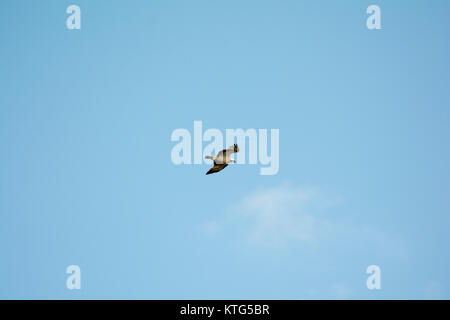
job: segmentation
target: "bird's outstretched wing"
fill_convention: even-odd
[[[226,151],[231,154],[234,153],[235,153],[239,152],[239,148],[237,144],[233,144],[235,145],[229,147]]]
[[[222,170],[229,165],[225,163],[222,164],[214,162],[214,166],[210,168],[210,169],[206,174],[206,175],[218,172]]]
[[[222,150],[223,151],[219,151],[216,157],[216,162],[220,162],[222,158],[223,159],[227,159],[225,158],[228,157],[232,154],[238,152],[239,152],[239,148],[237,144],[234,144],[234,145]]]

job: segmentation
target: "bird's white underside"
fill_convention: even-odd
[[[204,158],[213,160],[214,162],[218,164],[222,164],[226,163],[226,164],[230,163],[234,163],[235,161],[234,159],[229,156],[233,153],[234,153],[234,151],[233,147],[230,147],[226,150],[228,151],[224,153],[223,150],[219,152],[218,153],[216,156],[207,156]]]

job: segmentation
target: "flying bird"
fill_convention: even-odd
[[[237,144],[233,144],[235,145],[228,147],[228,148],[221,151],[215,156],[205,156],[205,159],[210,159],[214,161],[214,164],[206,174],[206,175],[218,172],[222,170],[226,167],[227,167],[229,163],[235,163],[235,160],[230,158],[231,154],[238,152],[239,152],[239,149]]]

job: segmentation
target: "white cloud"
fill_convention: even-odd
[[[405,258],[408,254],[406,247],[400,239],[385,234],[374,229],[370,226],[359,226],[355,223],[346,221],[333,212],[333,208],[343,201],[339,198],[334,198],[326,195],[317,188],[303,187],[297,187],[286,184],[280,186],[257,190],[245,197],[238,203],[230,206],[227,215],[220,221],[211,221],[203,224],[202,228],[205,233],[211,236],[216,236],[222,233],[228,237],[236,236],[244,240],[249,244],[266,247],[275,247],[323,245],[330,246],[340,250],[355,250],[375,252],[400,258]]]
[[[274,246],[285,245],[291,241],[298,242],[310,242],[315,240],[316,236],[316,228],[317,218],[313,217],[312,212],[313,211],[312,204],[317,201],[319,195],[318,190],[302,188],[294,188],[287,186],[281,186],[270,189],[257,191],[246,197],[242,201],[234,210],[235,215],[239,217],[241,221],[249,227],[247,237],[250,242]]]
[[[294,187],[290,185],[283,185],[272,188],[257,190],[245,197],[239,202],[228,207],[227,215],[221,221],[209,221],[202,224],[201,228],[203,232],[210,236],[216,236],[222,233],[230,234],[236,232],[243,236],[248,243],[273,247],[287,246],[291,243],[313,243],[317,238],[319,229],[323,227],[323,223],[318,216],[318,211],[331,204],[330,200],[324,197],[317,188]]]

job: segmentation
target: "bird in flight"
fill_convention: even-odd
[[[205,159],[210,159],[214,161],[214,164],[206,174],[206,175],[218,172],[222,170],[226,167],[227,167],[229,163],[235,163],[235,160],[230,158],[231,154],[238,152],[239,152],[239,149],[237,144],[233,144],[235,145],[228,147],[228,148],[221,151],[215,156],[205,156]]]

